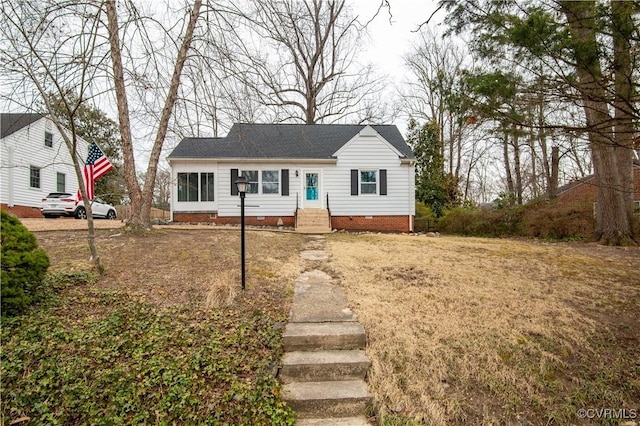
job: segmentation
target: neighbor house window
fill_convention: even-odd
[[[178,201],[181,202],[198,201],[198,173],[178,173]]]
[[[262,194],[279,194],[279,170],[262,170]]]
[[[53,134],[49,132],[45,132],[45,146],[49,147],[53,147]]]
[[[201,193],[200,201],[214,201],[214,173],[200,173],[200,195]]]
[[[57,175],[57,192],[66,192],[66,175],[63,173],[58,172]]]
[[[39,167],[34,166],[30,166],[30,187],[33,188],[40,188],[41,186],[40,179],[41,181],[41,168]]]
[[[242,171],[242,176],[244,176],[248,179],[249,183],[247,190],[247,193],[253,194],[257,194],[258,192],[259,184],[258,177],[259,179],[259,174],[257,170],[253,170],[249,171],[246,170]]]
[[[360,194],[377,194],[377,171],[367,170],[360,170]]]

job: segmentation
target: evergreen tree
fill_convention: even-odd
[[[452,174],[444,172],[444,157],[442,153],[442,142],[439,136],[438,125],[432,121],[421,126],[415,119],[411,119],[409,125],[409,132],[407,136],[407,141],[412,148],[416,159],[415,183],[416,187],[416,200],[428,205],[438,217],[443,216],[444,210],[457,204],[460,198],[460,194],[457,181]]]

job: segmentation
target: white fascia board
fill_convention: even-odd
[[[214,161],[220,163],[286,163],[299,164],[303,163],[308,164],[334,164],[338,161],[336,158],[324,159],[308,159],[300,158],[302,159],[280,158],[248,158],[244,157],[240,158],[217,158],[209,157],[189,158],[184,157],[180,158],[167,158],[168,163],[181,161],[188,162],[207,162]]]
[[[393,152],[400,158],[405,158],[405,156],[399,151],[377,132],[374,128],[367,124],[362,130],[351,139],[344,144],[340,149],[333,154],[333,157],[337,157],[352,144],[356,141],[361,137],[375,137],[389,148]]]

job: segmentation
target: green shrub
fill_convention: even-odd
[[[564,240],[587,239],[593,234],[595,227],[595,222],[592,203],[559,204],[554,201],[540,201],[526,206],[523,219],[523,236],[557,240]]]
[[[459,207],[447,211],[444,216],[439,219],[439,228],[441,232],[450,234],[467,235],[474,235],[479,223],[482,211],[476,208],[465,208]]]
[[[44,250],[38,248],[35,236],[16,218],[2,210],[1,215],[1,295],[2,299],[1,304],[3,316],[13,316],[18,314],[36,300],[45,275],[49,266],[49,259]]]
[[[522,225],[522,219],[523,213],[521,207],[505,208],[493,210],[487,210],[471,207],[449,209],[439,221],[439,227],[441,232],[451,234],[474,236],[499,237],[515,236],[520,234]]]
[[[414,227],[415,231],[420,232],[427,232],[434,231],[438,229],[438,219],[436,215],[432,209],[423,203],[419,201],[415,203],[416,213],[414,221]]]

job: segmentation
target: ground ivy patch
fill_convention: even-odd
[[[61,298],[56,306],[42,307],[15,319],[3,320],[2,329],[1,367],[2,421],[7,424],[16,419],[27,417],[35,424],[67,425],[160,424],[293,424],[293,413],[280,399],[280,386],[273,377],[273,366],[277,364],[282,351],[281,332],[274,324],[281,319],[260,310],[246,311],[229,309],[214,311],[179,308],[161,308],[131,300],[128,296],[88,289]],[[92,315],[81,311],[90,305],[98,308]]]

